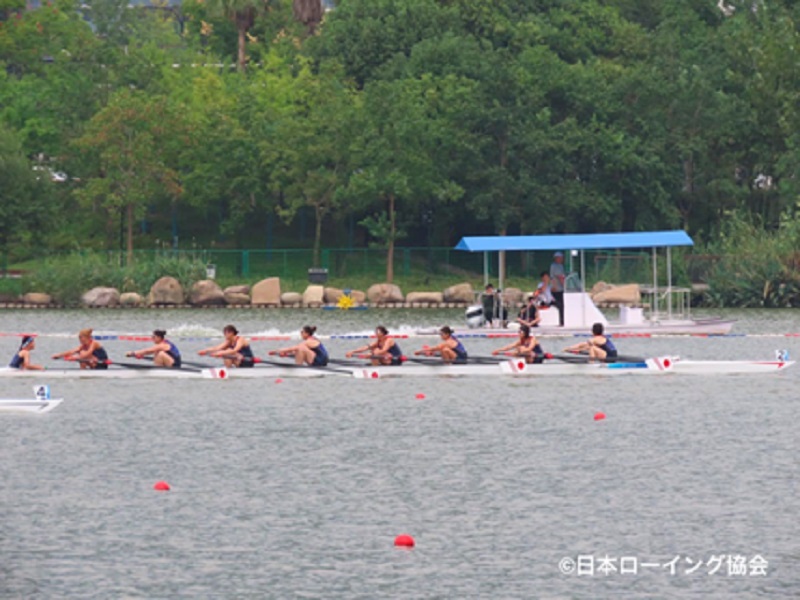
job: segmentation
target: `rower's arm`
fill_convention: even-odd
[[[212,352],[219,351],[225,349],[227,342],[223,342],[218,345],[202,349],[203,350],[198,351],[198,355],[204,355]]]
[[[56,359],[60,359],[77,353],[81,350],[81,346],[78,346],[77,348],[64,351],[60,353],[55,354],[50,358]]]

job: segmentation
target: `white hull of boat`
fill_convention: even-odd
[[[794,361],[708,361],[683,360],[675,357],[673,367],[673,371],[679,374],[714,375],[737,374],[744,374],[748,375],[773,373],[782,371],[794,365]]]
[[[0,402],[0,412],[14,412],[35,413],[39,414],[48,412],[58,406],[64,399],[2,399]]]
[[[153,378],[176,379],[194,379],[199,378],[222,379],[221,373],[225,369],[214,369],[192,370],[159,368],[139,369],[112,368],[105,370],[80,369],[76,368],[70,369],[24,370],[7,368],[0,368],[0,378],[4,378],[69,379],[132,379]]]
[[[258,379],[281,378],[316,378],[328,376],[342,376],[360,379],[375,379],[397,377],[414,377],[509,376],[532,377],[585,375],[612,376],[619,375],[645,375],[672,373],[693,375],[766,374],[780,372],[793,365],[795,361],[699,361],[683,359],[676,357],[656,357],[642,362],[595,363],[583,362],[562,362],[556,359],[540,364],[529,364],[520,360],[512,359],[494,364],[477,364],[457,365],[438,364],[424,365],[407,363],[402,366],[377,366],[349,367],[333,366],[325,368],[282,366],[266,366],[244,369],[209,368],[198,371],[163,369],[110,369],[106,371],[97,371],[73,369],[46,371],[21,371],[13,369],[0,369],[0,377],[20,378],[43,377],[85,379],[140,379],[155,378],[178,379]]]

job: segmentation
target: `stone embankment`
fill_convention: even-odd
[[[474,304],[477,294],[471,283],[460,283],[439,291],[411,291],[406,294],[395,284],[377,283],[369,287],[367,291],[342,289],[310,284],[302,291],[283,291],[278,277],[264,279],[252,285],[236,285],[222,288],[213,280],[196,281],[187,291],[174,277],[163,277],[155,282],[146,296],[131,292],[121,293],[115,288],[97,286],[82,295],[82,306],[89,308],[291,308],[311,308],[344,306],[357,307],[436,308],[454,308]],[[613,285],[598,281],[591,290],[591,295],[597,306],[641,306],[641,292],[638,284]],[[0,302],[0,308],[55,308],[62,307],[49,294],[30,292],[17,299],[4,298]],[[506,288],[502,293],[504,302],[510,307],[521,306],[529,294],[517,288]]]

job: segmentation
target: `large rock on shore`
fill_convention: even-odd
[[[323,304],[325,296],[325,290],[323,286],[319,285],[308,285],[302,296],[302,304],[306,307],[319,307]]]
[[[148,298],[148,304],[153,305],[179,305],[184,303],[185,298],[182,286],[177,279],[169,276],[165,276],[156,281],[151,288]]]
[[[365,292],[360,290],[351,290],[350,296],[353,300],[355,304],[364,304],[367,300],[367,296]]]
[[[475,302],[475,296],[473,288],[470,283],[462,283],[449,287],[443,291],[444,302],[454,302],[468,304]]]
[[[50,295],[43,293],[34,292],[30,292],[25,294],[22,298],[23,303],[32,305],[36,305],[40,306],[45,305],[49,305],[52,303],[52,299]]]
[[[385,303],[401,303],[405,300],[401,290],[397,285],[386,283],[374,284],[367,290],[367,297],[371,303],[376,303],[380,304]]]
[[[272,277],[260,281],[253,286],[251,290],[251,305],[266,305],[279,306],[281,303],[281,293],[280,278]]]
[[[409,292],[406,297],[406,302],[411,304],[416,303],[440,304],[444,301],[443,292]]]
[[[613,288],[614,286],[607,283],[603,281],[597,281],[592,287],[589,294],[593,297],[598,294]]]
[[[344,294],[343,290],[337,288],[329,287],[324,287],[324,302],[328,304],[333,304],[337,303]]]
[[[523,292],[518,288],[508,287],[510,288],[505,288],[502,292],[502,297],[504,301],[512,306],[523,302],[524,296]]]
[[[140,307],[144,304],[144,300],[140,294],[131,292],[120,294],[119,301],[120,305],[124,307]]]
[[[104,307],[115,307],[119,305],[120,301],[120,293],[116,288],[110,287],[95,287],[83,294],[82,299],[84,306],[93,308]]]
[[[605,303],[613,303],[633,305],[641,303],[641,294],[638,284],[625,284],[627,285],[614,286],[592,296],[593,301],[598,304]]]
[[[223,290],[214,280],[201,280],[193,284],[189,296],[189,303],[195,306],[220,306],[226,303]]]
[[[223,291],[224,299],[227,305],[244,305],[250,303],[250,287],[247,285],[236,285],[227,287]]]
[[[286,292],[281,295],[281,303],[284,305],[289,305],[289,306],[302,304],[303,298],[302,293],[294,292]]]

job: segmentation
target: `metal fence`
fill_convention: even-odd
[[[139,264],[166,258],[215,265],[217,277],[238,277],[246,279],[274,276],[285,278],[304,278],[309,268],[313,266],[313,252],[305,249],[139,249],[134,252],[135,261]],[[450,247],[400,247],[395,249],[394,270],[397,277],[421,273],[468,278],[482,278],[484,269],[484,253],[472,253],[456,250]],[[634,252],[620,252],[597,251],[585,253],[587,285],[601,280],[611,283],[646,283],[652,281],[652,255],[650,251]],[[387,251],[382,248],[326,248],[321,251],[320,266],[327,269],[330,277],[374,277],[377,282],[385,276]],[[553,258],[550,252],[508,252],[506,258],[506,279],[519,279],[538,280],[541,272],[548,270]],[[692,282],[704,282],[720,257],[714,256],[673,253],[673,284],[688,284]],[[118,251],[82,251],[78,254],[98,256],[110,264],[124,265],[126,253]],[[580,271],[580,258],[567,253],[565,264],[568,272]],[[491,253],[489,263],[489,277],[496,281],[498,273],[497,254]],[[666,262],[662,251],[658,257],[659,281],[666,282]]]

